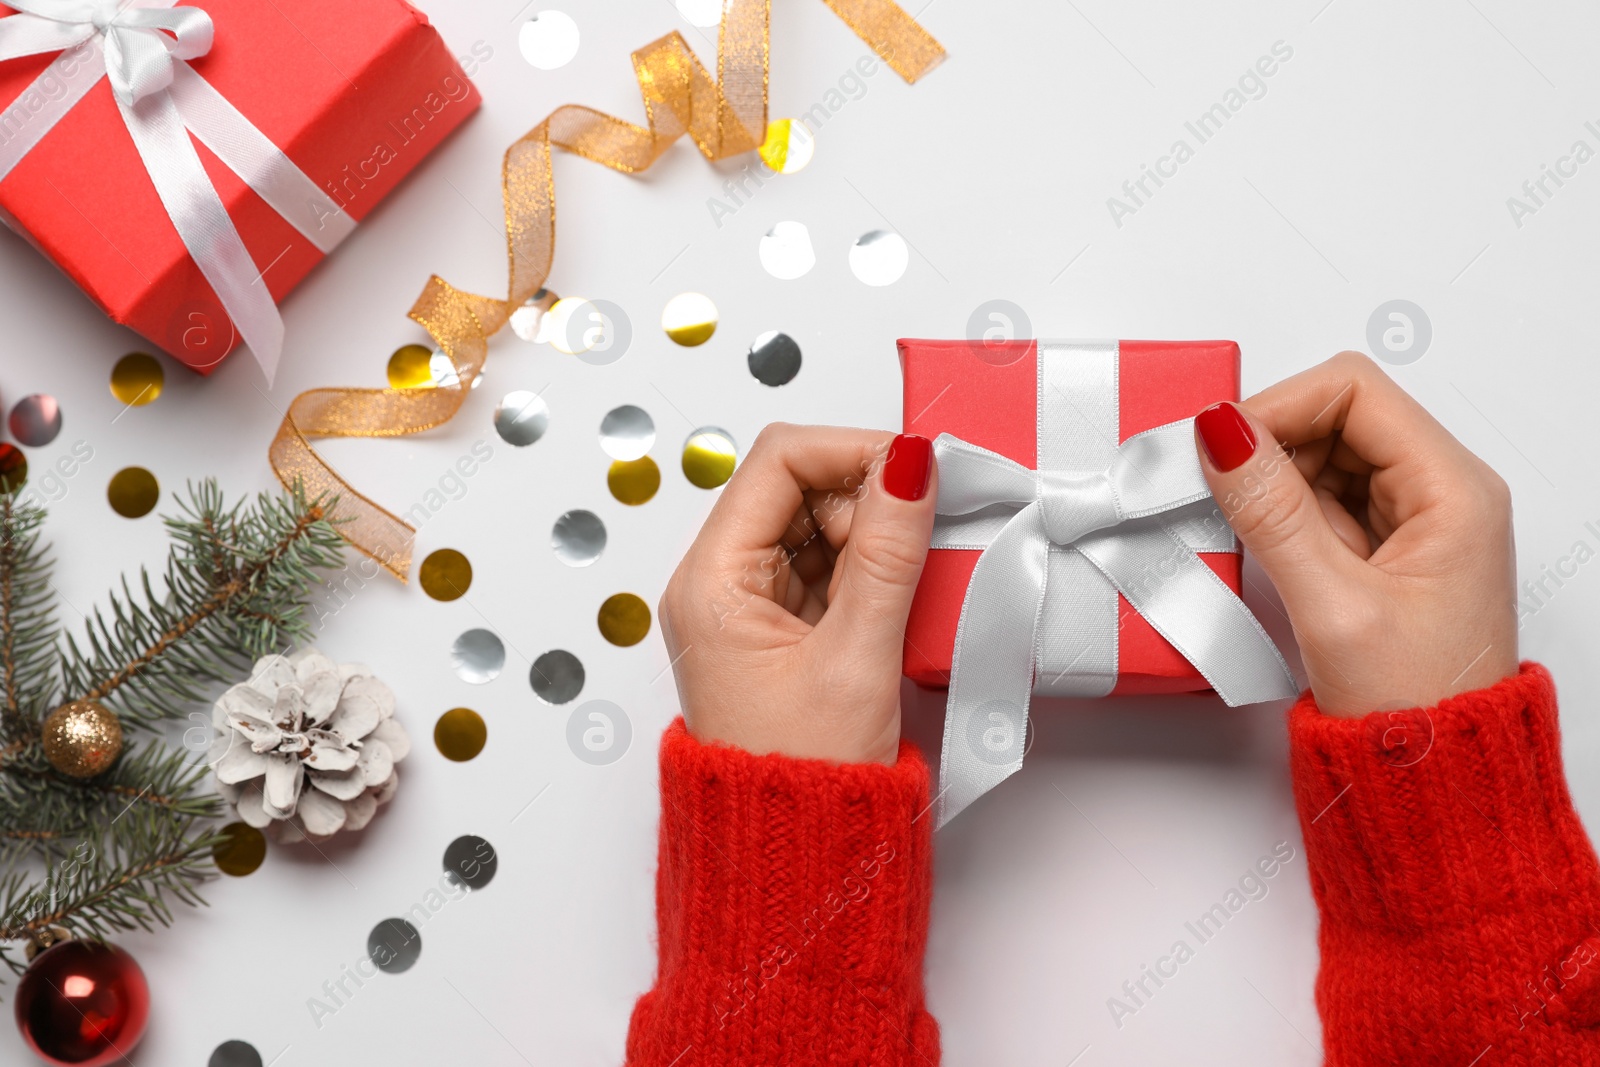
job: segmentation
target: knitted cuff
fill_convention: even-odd
[[[668,1064],[691,1043],[705,1057],[695,1062],[723,1062],[710,1053],[721,1048],[737,1063],[757,1049],[790,1049],[783,1063],[865,1062],[870,1050],[912,1046],[937,1045],[932,1020],[922,1010],[921,972],[931,890],[931,823],[928,769],[916,747],[903,742],[896,765],[838,765],[702,744],[689,735],[680,718],[663,737],[660,754],[662,811],[657,888],[659,935],[657,986],[636,1008],[629,1038],[629,1065]]]
[[[1545,667],[1525,661],[1517,674],[1486,688],[1452,696],[1433,707],[1374,712],[1356,721],[1322,715],[1308,691],[1290,711],[1291,767],[1311,880],[1326,923],[1410,929],[1478,920],[1578,893],[1593,895],[1597,872],[1596,857],[1573,807],[1562,771],[1554,685]]]

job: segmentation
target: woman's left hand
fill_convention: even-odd
[[[937,484],[931,446],[926,438],[864,430],[772,424],[762,431],[669,582],[658,610],[688,729],[701,741],[730,744],[750,751],[843,762],[895,762],[900,738],[900,677],[906,620],[931,538]]]

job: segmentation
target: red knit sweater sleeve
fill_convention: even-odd
[[[1391,1065],[1600,1065],[1600,867],[1569,796],[1562,768],[1553,682],[1544,667],[1525,662],[1518,675],[1428,708],[1377,712],[1353,721],[1323,716],[1308,693],[1290,713],[1294,785],[1314,895],[1321,913],[1321,967],[1316,988],[1329,1067]]]
[[[924,1007],[922,968],[931,890],[931,826],[928,767],[914,746],[903,742],[896,765],[836,765],[701,744],[689,735],[680,719],[667,729],[660,750],[662,809],[657,880],[658,967],[655,987],[636,1004],[627,1041],[628,1067],[805,1067],[824,1064],[925,1067],[939,1060],[937,1026]]]

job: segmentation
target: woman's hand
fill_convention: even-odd
[[[895,762],[900,738],[899,692],[905,624],[931,537],[937,486],[931,444],[926,438],[864,430],[772,424],[763,431],[725,490],[661,597],[659,615],[688,729],[701,741],[728,743],[751,752],[848,762]]]
[[[1387,705],[1430,706],[1453,694],[1486,686],[1518,671],[1515,571],[1510,494],[1501,477],[1466,449],[1366,356],[1348,351],[1237,404],[1216,404],[1195,419],[1203,468],[1223,513],[1279,591],[1294,629],[1319,709],[1334,716],[1355,717]]]

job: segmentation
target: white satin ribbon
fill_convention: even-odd
[[[1191,663],[1229,706],[1293,697],[1298,689],[1282,656],[1239,597],[1197,556],[1196,551],[1232,551],[1236,541],[1212,498],[1194,450],[1192,419],[1164,424],[1120,444],[1117,342],[1042,342],[1038,343],[1037,471],[946,433],[934,441],[940,484],[932,547],[982,549],[966,592],[956,633],[941,760],[940,826],[1022,766],[1031,693],[1101,697],[1111,690],[1117,677],[1118,593]]]
[[[184,61],[206,54],[213,43],[213,24],[207,12],[165,0],[7,0],[19,13],[0,19],[0,61],[59,51],[64,53],[14,101],[0,109],[0,181],[104,77],[108,77],[117,105],[139,155],[181,239],[271,383],[283,346],[283,324],[269,290],[211,182],[189,137],[190,132],[324,254],[331,252],[356,227],[353,219],[256,127]]]

